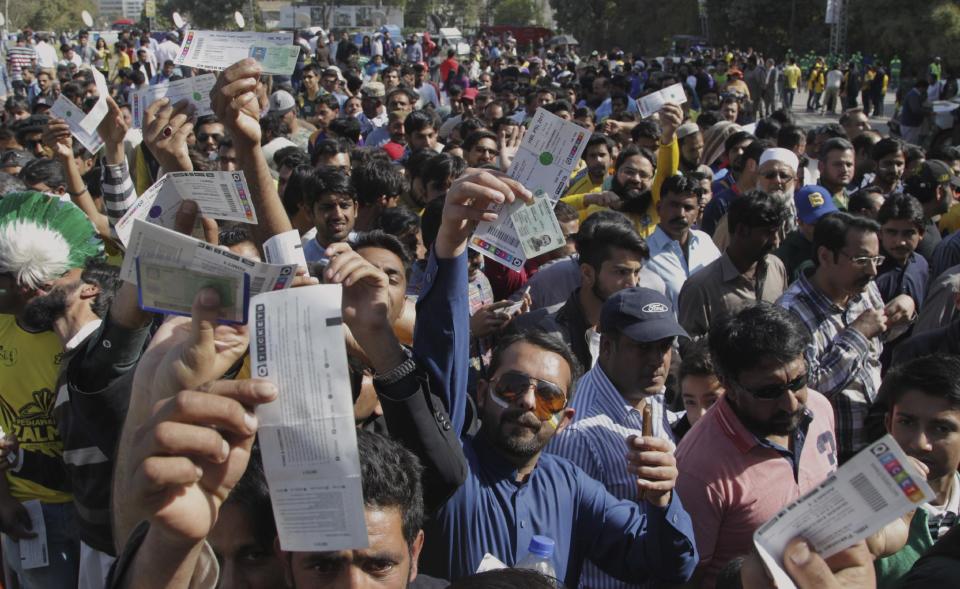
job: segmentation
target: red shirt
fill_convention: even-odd
[[[714,588],[718,572],[733,558],[751,552],[753,533],[784,507],[818,485],[837,469],[837,448],[834,430],[834,412],[829,400],[809,388],[806,406],[812,415],[802,447],[796,479],[792,462],[776,450],[765,446],[740,422],[729,403],[722,399],[715,403],[683,438],[676,452],[679,473],[676,490],[692,520],[700,559],[699,567],[704,573],[702,587]]]
[[[446,82],[450,72],[456,73],[458,69],[459,65],[458,61],[452,57],[443,61],[439,66],[440,81],[442,83]]]

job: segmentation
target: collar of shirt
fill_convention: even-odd
[[[64,346],[65,351],[69,352],[73,350],[78,346],[92,333],[102,325],[102,320],[96,319],[85,324]]]
[[[844,314],[852,309],[860,307],[864,297],[862,293],[849,298],[846,308],[842,308],[832,301],[813,284],[809,279],[808,275],[804,272],[797,281],[802,291],[817,308],[824,314]],[[877,289],[875,283],[871,283],[868,288]]]
[[[624,425],[633,414],[642,423],[642,414],[634,407],[626,402],[599,364],[598,362],[581,378],[571,406],[582,416],[604,414],[617,423]],[[653,435],[673,441],[672,432],[667,426],[669,422],[665,413],[665,403],[664,390],[659,393],[647,397],[647,403],[651,405],[653,421],[652,425]]]
[[[742,277],[742,274],[733,262],[728,253],[725,250],[720,259],[721,278],[723,282],[730,282]]]
[[[774,450],[791,463],[793,469],[795,480],[797,480],[799,473],[800,459],[808,430],[809,426],[813,419],[813,416],[809,409],[804,408],[801,420],[797,428],[791,435],[795,449],[791,450],[769,440],[756,436],[757,445]]]

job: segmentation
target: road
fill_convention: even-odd
[[[831,122],[837,122],[839,119],[839,114],[831,115],[821,115],[817,113],[806,112],[805,108],[807,97],[807,92],[803,91],[796,96],[794,104],[793,112],[799,126],[803,128],[809,128],[814,127]],[[885,137],[888,133],[888,120],[893,115],[895,103],[895,96],[892,92],[888,92],[885,98],[884,107],[885,116],[881,117],[870,117],[870,123],[872,128]]]

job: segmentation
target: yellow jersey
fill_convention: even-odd
[[[56,396],[56,386],[61,366],[63,350],[60,340],[53,332],[30,333],[21,328],[13,315],[0,315],[0,424],[5,432],[15,434],[22,449],[42,453],[54,458],[62,456],[63,447],[53,413]],[[71,493],[50,489],[8,471],[7,476],[12,496],[20,501],[38,499],[45,503],[64,503],[72,500]]]

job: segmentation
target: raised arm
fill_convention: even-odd
[[[676,174],[679,168],[679,149],[676,132],[682,122],[683,116],[681,108],[673,104],[665,104],[659,112],[661,130],[660,145],[657,152],[657,167],[652,187],[653,203],[654,208],[660,199],[660,189],[666,179]]]
[[[110,225],[107,217],[98,210],[77,166],[73,151],[73,140],[69,126],[64,120],[52,116],[43,134],[43,143],[53,151],[55,157],[60,163],[64,171],[66,183],[66,189],[72,201],[84,212],[94,225],[99,235],[106,237],[110,237]]]

